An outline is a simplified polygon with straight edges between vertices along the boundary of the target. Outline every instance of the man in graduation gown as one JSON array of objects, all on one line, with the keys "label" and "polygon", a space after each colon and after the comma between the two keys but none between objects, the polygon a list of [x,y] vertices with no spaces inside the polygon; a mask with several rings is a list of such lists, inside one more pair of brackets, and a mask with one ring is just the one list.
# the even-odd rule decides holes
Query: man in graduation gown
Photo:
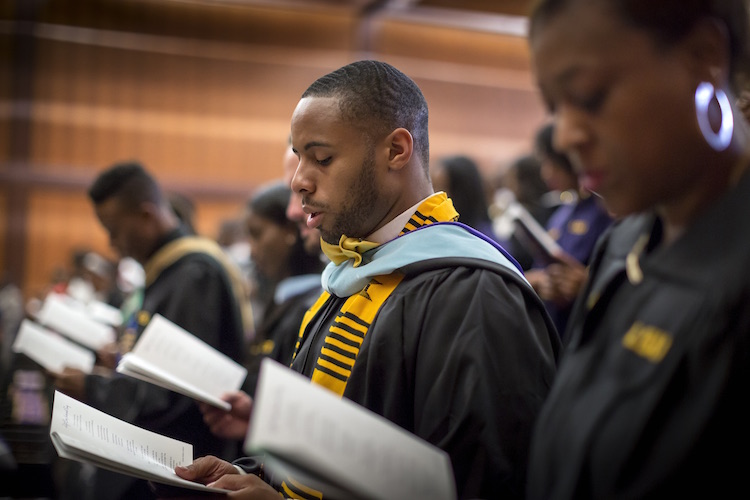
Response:
[{"label": "man in graduation gown", "polygon": [[[426,101],[416,83],[390,65],[375,61],[359,61],[319,78],[303,95],[292,117],[292,145],[299,159],[291,188],[301,196],[309,227],[320,229],[324,253],[331,259],[322,276],[324,292],[302,322],[292,368],[319,384],[381,415],[449,453],[452,462],[459,496],[463,498],[517,498],[523,495],[530,430],[555,375],[559,341],[543,305],[510,257],[498,246],[457,221],[459,217],[445,193],[434,193],[429,177],[428,116]],[[240,476],[232,465],[206,456],[187,468],[176,468],[179,476],[240,491],[241,499],[278,495],[255,475]],[[315,492],[288,477],[270,477],[266,470],[266,480],[285,496],[303,498],[326,497],[325,492]]]},{"label": "man in graduation gown", "polygon": [[[239,272],[214,241],[191,235],[179,222],[154,179],[138,163],[122,163],[113,166],[98,176],[89,191],[98,218],[109,234],[111,243],[122,257],[132,257],[143,265],[146,277],[142,304],[137,313],[127,320],[120,341],[120,354],[129,351],[154,314],[159,314],[240,363],[245,323],[242,310],[243,286]],[[67,368],[56,382],[57,388],[86,403],[116,417],[160,434],[191,443],[196,453],[230,457],[237,445],[211,435],[194,400],[154,385],[114,373],[104,376]],[[90,482],[79,478],[75,490],[63,492],[65,496],[80,498],[151,498],[153,494],[147,482],[97,468]]]}]

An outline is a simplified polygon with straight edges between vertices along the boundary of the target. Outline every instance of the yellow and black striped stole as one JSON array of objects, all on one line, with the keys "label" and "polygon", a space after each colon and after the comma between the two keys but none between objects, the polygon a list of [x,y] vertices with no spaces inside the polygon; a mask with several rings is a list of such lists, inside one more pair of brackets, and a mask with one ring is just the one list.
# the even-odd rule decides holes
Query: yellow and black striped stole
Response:
[{"label": "yellow and black striped stole", "polygon": [[342,396],[348,380],[366,334],[379,309],[403,278],[401,273],[374,277],[367,286],[357,294],[348,298],[336,316],[322,347],[315,366],[312,377],[312,382],[325,387]]},{"label": "yellow and black striped stole", "polygon": [[[325,387],[342,396],[363,341],[371,323],[380,308],[404,277],[400,274],[392,274],[373,278],[363,290],[347,299],[334,320],[325,339],[313,371],[312,382]],[[281,483],[282,492],[289,498],[308,500],[319,500],[323,498],[322,493],[300,483],[288,475]],[[324,291],[314,305],[308,310],[303,319],[294,355],[295,359],[299,349],[302,336],[309,323],[321,307],[330,299],[331,295]]]},{"label": "yellow and black striped stole", "polygon": [[[363,290],[347,299],[337,314],[329,330],[315,364],[311,382],[326,387],[341,397],[367,332],[379,309],[404,277],[400,274],[393,274],[374,277]],[[317,301],[306,314],[300,327],[300,333],[295,350],[295,358],[300,346],[301,338],[310,321],[331,296],[324,291]]]},{"label": "yellow and black striped stole", "polygon": [[295,360],[301,346],[301,342],[303,338],[305,330],[312,319],[331,296],[328,292],[323,291],[316,301],[305,313],[299,329],[298,336],[293,355],[292,362]]},{"label": "yellow and black striped stole", "polygon": [[459,215],[455,209],[451,200],[447,197],[445,193],[440,193],[434,195],[423,202],[416,210],[400,233],[402,235],[410,232],[423,226],[437,222],[441,222],[458,221]]}]

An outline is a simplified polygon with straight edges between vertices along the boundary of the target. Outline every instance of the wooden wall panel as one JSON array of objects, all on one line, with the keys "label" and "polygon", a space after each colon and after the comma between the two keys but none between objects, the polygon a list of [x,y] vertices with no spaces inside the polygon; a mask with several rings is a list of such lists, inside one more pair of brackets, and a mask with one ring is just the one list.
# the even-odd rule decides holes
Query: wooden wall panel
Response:
[{"label": "wooden wall panel", "polygon": [[484,13],[493,12],[500,14],[526,16],[530,10],[533,0],[436,0],[419,0],[419,4],[423,6],[440,7],[454,9],[460,4],[461,9],[480,12]]},{"label": "wooden wall panel", "polygon": [[414,58],[461,63],[465,65],[477,65],[491,67],[502,67],[525,71],[529,71],[529,51],[526,39],[522,37],[444,26],[429,25],[396,18],[385,17],[376,24],[375,35],[372,40],[372,51],[385,54],[397,54]]},{"label": "wooden wall panel", "polygon": [[104,230],[99,226],[91,206],[83,193],[73,192],[63,192],[53,189],[37,189],[30,194],[28,207],[27,244],[27,256],[25,274],[25,289],[27,296],[36,296],[44,291],[50,283],[57,268],[69,269],[73,251],[81,249],[89,249],[94,250],[110,258],[114,258],[113,252],[109,249],[108,238]]},{"label": "wooden wall panel", "polygon": [[[45,76],[37,80],[32,118],[32,165],[51,171],[82,172],[90,175],[93,167],[100,168],[115,161],[134,158],[184,183],[202,185],[207,181],[218,186],[254,185],[274,177],[277,160],[284,150],[291,114],[302,92],[311,81],[333,68],[304,68],[245,61],[231,61],[116,50],[44,41],[40,44],[38,73]],[[84,64],[70,61],[89,61]]]},{"label": "wooden wall panel", "polygon": [[4,169],[7,166],[3,164],[2,160],[9,158],[10,152],[9,148],[12,104],[8,97],[11,93],[11,79],[13,74],[11,60],[11,39],[8,35],[0,34],[0,169]]},{"label": "wooden wall panel", "polygon": [[416,22],[394,17],[383,16],[374,22],[371,47],[381,58],[394,64],[415,79],[422,89],[430,107],[431,153],[433,159],[446,155],[465,154],[475,158],[485,174],[490,175],[530,149],[533,136],[546,115],[530,72],[529,52],[526,40],[522,37]]},{"label": "wooden wall panel", "polygon": [[[237,58],[229,57],[223,52],[194,56],[188,52],[173,54],[150,51],[146,39],[138,43],[141,50],[125,50],[95,45],[88,46],[42,39],[38,44],[36,70],[39,75],[35,86],[35,99],[63,101],[72,105],[145,108],[154,111],[184,111],[241,117],[279,113],[276,100],[293,95],[296,99],[286,107],[291,111],[298,95],[308,86],[309,81],[348,61],[344,52],[338,57],[319,58],[306,67],[271,58],[254,56],[263,47],[251,46],[236,49]],[[279,50],[279,58],[305,58],[306,51]]]},{"label": "wooden wall panel", "polygon": [[[84,192],[62,192],[52,189],[38,189],[31,193],[28,214],[28,226],[27,265],[25,271],[26,292],[30,296],[35,296],[45,290],[57,268],[69,269],[72,256],[75,251],[82,249],[94,250],[111,259],[117,259],[116,252],[109,247],[108,236],[97,220],[92,207]],[[197,206],[194,222],[198,233],[208,237],[216,238],[221,221],[239,216],[244,208],[245,198],[227,201],[191,197]],[[5,233],[4,228],[0,223],[0,244]],[[5,197],[0,190],[0,206],[4,206]]]},{"label": "wooden wall panel", "polygon": [[431,151],[433,158],[446,154],[463,153],[474,157],[483,165],[494,165],[508,160],[530,149],[532,134],[544,116],[535,93],[515,90],[501,90],[484,87],[432,81],[422,81],[418,79],[430,107]]},{"label": "wooden wall panel", "polygon": [[5,253],[8,235],[8,222],[9,217],[8,198],[7,190],[5,186],[0,185],[0,280],[4,276],[8,270],[6,268],[6,255]]},{"label": "wooden wall panel", "polygon": [[[246,198],[228,201],[212,200],[199,201],[199,206],[195,216],[195,222],[196,232],[206,237],[216,239],[219,234],[219,229],[222,222],[229,219],[236,219],[242,216],[247,196]],[[247,192],[249,197],[250,191]]]},{"label": "wooden wall panel", "polygon": [[354,7],[342,6],[325,6],[312,0],[306,8],[302,3],[292,6],[268,2],[264,5],[238,2],[139,0],[56,0],[46,3],[40,17],[47,23],[92,27],[181,38],[208,40],[216,39],[246,43],[255,42],[273,46],[299,47],[299,40],[306,40],[304,47],[326,50],[351,50],[357,25],[357,13]]},{"label": "wooden wall panel", "polygon": [[[59,0],[40,3],[33,37],[33,86],[21,93],[11,87],[13,30],[0,34],[0,71],[0,107],[0,201],[25,211],[25,294],[46,284],[54,267],[66,264],[71,251],[84,244],[112,256],[84,192],[99,170],[118,160],[139,159],[152,171],[165,189],[187,194],[196,203],[198,232],[214,238],[221,220],[238,214],[249,194],[261,184],[279,177],[292,111],[305,88],[318,77],[359,57],[388,60],[415,79],[427,97],[431,112],[432,158],[461,152],[475,157],[487,173],[526,150],[544,115],[530,72],[525,38],[461,28],[410,22],[388,13],[370,18],[358,13],[354,6],[324,7],[311,2],[309,8],[297,7],[216,2],[167,2],[148,0]],[[14,214],[0,214],[0,262],[7,262],[8,222]],[[11,142],[12,133],[4,129],[19,126],[30,133],[28,147]]]},{"label": "wooden wall panel", "polygon": [[0,101],[0,172],[7,170],[9,166],[6,162],[10,157],[10,135],[9,131],[12,125],[11,121],[9,117],[11,104],[8,101],[4,102]]},{"label": "wooden wall panel", "polygon": [[117,161],[138,160],[165,182],[208,193],[232,193],[249,188],[276,176],[279,169],[279,159],[284,152],[288,130],[287,122],[267,123],[269,137],[212,137],[208,140],[185,133],[163,133],[159,135],[134,127],[130,130],[109,130],[103,127],[42,123],[35,123],[32,132],[32,159],[34,171],[80,179],[83,185],[88,185],[99,171]]}]

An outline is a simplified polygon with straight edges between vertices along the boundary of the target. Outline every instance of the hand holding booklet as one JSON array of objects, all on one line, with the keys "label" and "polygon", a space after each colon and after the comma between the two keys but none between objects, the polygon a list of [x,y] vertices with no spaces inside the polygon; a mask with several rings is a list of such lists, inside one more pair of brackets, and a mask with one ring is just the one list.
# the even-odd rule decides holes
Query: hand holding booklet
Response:
[{"label": "hand holding booklet", "polygon": [[50,433],[53,445],[60,457],[94,465],[105,469],[151,481],[194,490],[221,492],[226,491],[212,488],[180,478],[173,472],[176,465],[185,466],[193,463],[193,450],[192,445],[151,432],[118,419],[84,404],[62,393],[56,391],[54,397]]},{"label": "hand holding booklet", "polygon": [[115,332],[111,325],[102,323],[94,319],[83,309],[74,306],[75,301],[55,293],[50,293],[46,297],[42,306],[37,316],[37,320],[43,325],[64,335],[79,344],[96,351],[108,344],[115,341]]},{"label": "hand holding booklet", "polygon": [[451,500],[456,498],[455,484],[450,459],[447,453],[380,416],[347,399],[338,397],[326,389],[311,383],[309,379],[269,359],[264,359],[261,367],[251,423],[245,445],[245,452],[251,454],[265,453],[265,468],[276,475],[290,476],[302,483],[323,492],[324,498],[367,498],[376,499],[411,498],[428,498],[432,500]]},{"label": "hand holding booklet", "polygon": [[90,373],[95,363],[95,354],[91,351],[44,327],[28,319],[24,319],[22,322],[12,347],[13,351],[24,354],[47,370],[54,373],[61,373],[66,366],[79,369],[86,373]]},{"label": "hand holding booklet", "polygon": [[224,393],[239,390],[247,374],[246,368],[173,323],[157,314],[149,322],[131,352],[124,355],[117,367],[117,372],[134,377],[226,410],[232,409],[230,405],[220,398]]},{"label": "hand holding booklet", "polygon": [[[389,421],[352,402],[311,383],[309,379],[270,359],[262,362],[250,428],[244,445],[247,453],[264,455],[266,469],[276,477],[290,476],[304,485],[321,491],[326,499],[368,498],[378,500],[405,498],[440,500],[456,500],[455,482],[448,454]],[[177,465],[189,465],[192,461],[192,448],[189,444],[155,434],[112,417],[56,391],[50,434],[59,456],[160,483],[198,490],[218,491],[180,478],[172,472]]]},{"label": "hand holding booklet", "polygon": [[538,261],[546,265],[557,262],[564,262],[573,259],[547,232],[520,203],[514,202],[507,209],[509,214],[515,222],[517,238],[521,241],[534,258]]}]

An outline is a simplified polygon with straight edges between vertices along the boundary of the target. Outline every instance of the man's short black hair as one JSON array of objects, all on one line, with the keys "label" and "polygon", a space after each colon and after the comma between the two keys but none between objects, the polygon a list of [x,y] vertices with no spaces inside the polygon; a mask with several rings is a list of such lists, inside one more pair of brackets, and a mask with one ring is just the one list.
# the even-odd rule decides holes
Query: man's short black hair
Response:
[{"label": "man's short black hair", "polygon": [[114,164],[100,174],[89,189],[88,194],[93,203],[98,205],[114,197],[118,198],[126,209],[134,209],[144,202],[149,202],[159,205],[163,204],[163,197],[160,188],[152,176],[137,162],[125,162]]},{"label": "man's short black hair", "polygon": [[428,109],[426,101],[420,89],[413,80],[397,69],[387,63],[371,60],[364,60],[349,64],[318,79],[303,93],[302,97],[334,97],[340,99],[340,109],[344,118],[353,125],[364,131],[370,139],[390,133],[394,129],[401,127],[410,131],[414,141],[414,150],[420,158],[426,171],[429,166]]}]

